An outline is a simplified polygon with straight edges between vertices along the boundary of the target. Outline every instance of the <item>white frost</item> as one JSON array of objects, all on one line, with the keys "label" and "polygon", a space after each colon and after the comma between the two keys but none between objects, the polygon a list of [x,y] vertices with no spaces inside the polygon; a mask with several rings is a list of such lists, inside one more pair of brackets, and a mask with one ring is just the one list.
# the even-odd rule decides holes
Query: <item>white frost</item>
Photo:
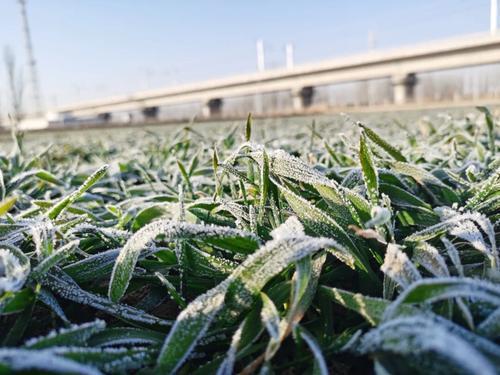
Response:
[{"label": "white frost", "polygon": [[413,263],[409,260],[407,255],[395,244],[389,244],[386,251],[384,262],[381,267],[381,270],[404,288],[408,287],[414,281],[421,279],[421,276]]},{"label": "white frost", "polygon": [[22,288],[29,274],[29,265],[22,265],[19,259],[9,250],[0,248],[0,295],[7,291],[14,292]]}]

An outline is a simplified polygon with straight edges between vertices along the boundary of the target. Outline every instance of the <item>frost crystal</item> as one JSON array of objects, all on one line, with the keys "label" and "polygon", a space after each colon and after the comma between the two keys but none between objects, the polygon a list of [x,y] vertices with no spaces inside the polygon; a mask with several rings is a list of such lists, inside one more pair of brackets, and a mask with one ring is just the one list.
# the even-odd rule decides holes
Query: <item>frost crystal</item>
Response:
[{"label": "frost crystal", "polygon": [[459,276],[464,276],[464,272],[463,267],[461,263],[460,256],[457,249],[456,248],[448,239],[444,238],[440,239],[444,245],[447,251],[449,257],[456,269]]},{"label": "frost crystal", "polygon": [[459,223],[449,231],[450,234],[468,241],[472,244],[474,248],[485,254],[489,253],[489,249],[487,247],[483,237],[481,233],[472,221],[464,221]]},{"label": "frost crystal", "polygon": [[113,228],[97,227],[91,224],[87,223],[83,223],[78,225],[74,227],[66,233],[69,237],[77,233],[101,233],[107,237],[115,239],[120,239],[124,238],[126,239],[130,237],[130,234],[126,231]]},{"label": "frost crystal", "polygon": [[[284,177],[289,178],[313,185],[319,184],[337,189],[339,185],[334,181],[329,179],[316,170],[312,168],[302,160],[289,154],[283,150],[275,150],[269,153],[269,164],[271,171],[277,175]],[[262,167],[263,161],[263,151],[257,151],[252,153],[252,155]]]},{"label": "frost crystal", "polygon": [[329,373],[325,360],[321,351],[321,349],[315,339],[309,334],[302,330],[300,332],[301,336],[308,345],[313,354],[315,358],[319,374],[324,375],[328,375]]},{"label": "frost crystal", "polygon": [[435,276],[449,276],[449,272],[445,261],[436,248],[425,242],[421,242],[415,249],[413,256],[413,261],[418,264],[422,265],[426,270]]},{"label": "frost crystal", "polygon": [[272,231],[271,234],[274,240],[279,240],[304,235],[304,229],[302,225],[299,220],[295,217],[290,217],[286,222]]},{"label": "frost crystal", "polygon": [[252,239],[258,242],[258,238],[253,234],[236,229],[212,225],[193,224],[182,222],[176,222],[168,220],[158,220],[143,227],[130,238],[117,257],[112,273],[108,294],[113,301],[119,300],[123,295],[132,276],[132,272],[135,266],[141,252],[151,240],[162,234],[169,240],[210,237],[215,238],[240,237]]},{"label": "frost crystal", "polygon": [[18,258],[9,250],[0,248],[0,295],[8,291],[13,292],[17,291],[22,288],[28,276],[29,272],[29,265],[23,266]]},{"label": "frost crystal", "polygon": [[[335,247],[339,245],[334,240],[326,238],[315,238],[303,235],[292,237],[288,229],[281,228],[278,232],[278,237],[283,234],[287,237],[269,241],[256,252],[252,254],[224,281],[206,293],[198,297],[187,306],[178,317],[166,340],[159,357],[158,368],[163,371],[174,372],[180,367],[201,337],[205,334],[216,315],[228,304],[226,318],[231,318],[234,311],[239,311],[250,306],[254,297],[265,285],[270,279],[291,264],[323,248]],[[293,217],[281,225],[287,227],[298,227],[298,220]],[[189,344],[180,346],[175,343],[179,340]]]},{"label": "frost crystal", "polygon": [[241,222],[249,222],[250,218],[245,206],[236,203],[231,201],[221,201],[218,207],[214,209],[214,213],[216,213],[220,211],[226,211],[230,213]]},{"label": "frost crystal", "polygon": [[100,319],[95,321],[78,325],[73,325],[68,328],[63,328],[49,332],[46,336],[31,338],[25,343],[25,347],[34,348],[41,348],[51,346],[63,346],[79,344],[84,345],[87,339],[97,332],[101,331],[106,327],[106,323]]},{"label": "frost crystal", "polygon": [[383,324],[369,332],[362,338],[360,343],[355,350],[363,354],[370,353],[378,353],[397,354],[405,356],[418,356],[418,358],[434,353],[439,355],[439,359],[445,359],[453,368],[447,368],[449,372],[464,370],[473,374],[493,375],[498,373],[483,355],[467,341],[449,331],[443,326],[427,318],[420,316],[395,319]]},{"label": "frost crystal", "polygon": [[44,219],[37,221],[34,225],[30,226],[33,241],[35,245],[37,256],[40,258],[47,256],[50,251],[54,246],[54,238],[55,228],[50,220]]},{"label": "frost crystal", "polygon": [[38,351],[22,349],[12,349],[0,348],[0,363],[15,371],[40,370],[46,372],[66,374],[97,375],[101,374],[101,372],[92,366],[84,365],[66,358],[55,355],[49,350],[42,350]]},{"label": "frost crystal", "polygon": [[484,320],[478,327],[478,332],[483,335],[492,339],[500,337],[500,306]]},{"label": "frost crystal", "polygon": [[263,305],[261,312],[261,319],[268,332],[271,337],[271,339],[275,341],[279,340],[280,332],[280,323],[279,314],[273,302],[266,296],[262,293]]},{"label": "frost crystal", "polygon": [[229,349],[224,360],[218,369],[216,375],[229,375],[233,374],[234,364],[239,344],[240,344],[243,328],[243,322],[233,335]]},{"label": "frost crystal", "polygon": [[371,228],[376,226],[380,226],[385,224],[390,221],[391,217],[391,213],[390,210],[384,207],[377,206],[372,208],[371,213],[372,219],[366,222],[365,225],[367,228]]},{"label": "frost crystal", "polygon": [[86,291],[82,289],[67,275],[61,270],[56,273],[50,274],[43,281],[53,292],[64,298],[77,303],[87,305],[96,309],[101,310],[111,315],[117,316],[127,320],[148,324],[171,325],[170,322],[156,317],[136,308],[122,304],[114,303],[108,299],[103,297]]},{"label": "frost crystal", "polygon": [[399,246],[392,244],[388,244],[384,262],[381,267],[382,271],[398,283],[404,288],[408,287],[414,281],[421,279],[419,272],[404,252],[400,250]]},{"label": "frost crystal", "polygon": [[[442,222],[429,227],[419,232],[415,232],[406,239],[408,241],[422,241],[431,239],[445,232],[470,242],[473,247],[484,254],[489,259],[493,269],[500,269],[500,262],[496,241],[494,227],[489,219],[485,216],[476,212],[472,212],[460,213],[448,207],[439,207],[434,210],[440,215]],[[489,245],[485,240],[481,231],[487,234]]]}]

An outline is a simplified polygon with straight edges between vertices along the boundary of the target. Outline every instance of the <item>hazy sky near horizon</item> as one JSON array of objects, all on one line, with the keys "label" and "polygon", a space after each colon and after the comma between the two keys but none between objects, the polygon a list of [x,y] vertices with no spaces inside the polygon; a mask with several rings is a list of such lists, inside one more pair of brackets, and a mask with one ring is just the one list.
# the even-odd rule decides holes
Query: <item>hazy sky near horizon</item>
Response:
[{"label": "hazy sky near horizon", "polygon": [[[156,88],[256,71],[256,39],[263,39],[267,68],[283,66],[285,62],[285,44],[290,41],[294,46],[296,64],[368,51],[369,33],[373,35],[377,50],[431,40],[489,31],[489,0],[443,0],[435,1],[409,0],[331,1],[310,0],[306,1],[284,0],[225,1],[95,0],[27,0],[28,12],[41,87],[45,108],[117,94],[125,94],[140,90]],[[24,77],[27,82],[28,75],[18,0],[0,0],[0,49],[9,46],[14,50],[18,63],[24,67]],[[5,112],[8,105],[5,68],[2,60],[0,64],[0,111]]]}]

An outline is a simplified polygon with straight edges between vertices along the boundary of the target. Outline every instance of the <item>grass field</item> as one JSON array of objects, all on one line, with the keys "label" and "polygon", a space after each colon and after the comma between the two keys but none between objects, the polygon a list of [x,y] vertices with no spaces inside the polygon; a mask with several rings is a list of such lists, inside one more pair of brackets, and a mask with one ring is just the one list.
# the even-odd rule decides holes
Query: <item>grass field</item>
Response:
[{"label": "grass field", "polygon": [[500,272],[498,249],[500,222],[500,137],[495,119],[485,107],[466,114],[394,117],[388,114],[357,119],[347,117],[285,120],[181,126],[27,134],[0,141],[0,372],[97,374],[101,373],[182,374],[283,373],[288,374],[433,373],[497,374],[500,370]]}]

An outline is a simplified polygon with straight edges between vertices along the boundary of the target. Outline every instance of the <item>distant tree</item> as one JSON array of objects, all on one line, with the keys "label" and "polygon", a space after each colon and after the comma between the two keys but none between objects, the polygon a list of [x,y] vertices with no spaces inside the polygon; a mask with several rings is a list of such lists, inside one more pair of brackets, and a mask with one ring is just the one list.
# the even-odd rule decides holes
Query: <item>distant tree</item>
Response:
[{"label": "distant tree", "polygon": [[7,46],[4,49],[4,62],[6,70],[9,90],[8,94],[10,102],[10,112],[8,109],[8,113],[12,120],[15,127],[23,119],[23,104],[24,82],[22,72],[18,70],[14,54],[11,48]]}]

